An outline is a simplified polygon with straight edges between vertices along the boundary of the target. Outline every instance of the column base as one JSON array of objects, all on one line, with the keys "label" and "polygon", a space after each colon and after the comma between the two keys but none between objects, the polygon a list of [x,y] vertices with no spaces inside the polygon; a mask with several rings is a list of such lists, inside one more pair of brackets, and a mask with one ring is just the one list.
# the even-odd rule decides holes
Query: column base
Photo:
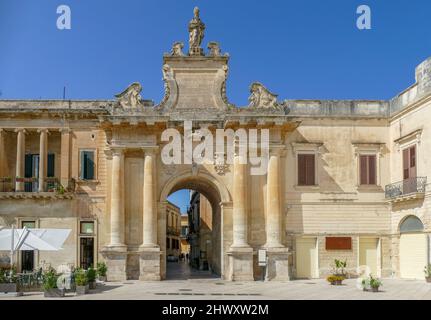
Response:
[{"label": "column base", "polygon": [[106,261],[107,267],[108,268],[107,275],[107,280],[114,282],[126,281],[127,279],[126,271],[127,259],[127,247],[120,245],[115,245],[111,246],[107,246],[102,249],[101,252]]},{"label": "column base", "polygon": [[159,247],[140,247],[139,251],[140,259],[140,274],[139,281],[161,281],[161,252]]},{"label": "column base", "polygon": [[253,249],[250,247],[231,247],[227,254],[229,258],[229,274],[227,280],[234,281],[254,281],[253,272]]},{"label": "column base", "polygon": [[265,281],[290,281],[289,268],[289,257],[290,253],[288,248],[282,247],[278,247],[276,248],[266,248],[267,252],[267,264],[265,277]]}]

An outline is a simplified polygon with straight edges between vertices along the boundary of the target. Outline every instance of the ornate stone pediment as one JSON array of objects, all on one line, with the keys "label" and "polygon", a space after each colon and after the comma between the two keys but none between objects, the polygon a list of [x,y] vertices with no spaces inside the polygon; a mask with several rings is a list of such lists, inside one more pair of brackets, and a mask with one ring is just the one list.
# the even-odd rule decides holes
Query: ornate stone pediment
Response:
[{"label": "ornate stone pediment", "polygon": [[280,105],[277,101],[278,95],[272,93],[264,86],[260,83],[256,82],[251,85],[250,90],[251,94],[249,98],[249,107],[254,108],[272,109],[276,109],[280,107]]}]

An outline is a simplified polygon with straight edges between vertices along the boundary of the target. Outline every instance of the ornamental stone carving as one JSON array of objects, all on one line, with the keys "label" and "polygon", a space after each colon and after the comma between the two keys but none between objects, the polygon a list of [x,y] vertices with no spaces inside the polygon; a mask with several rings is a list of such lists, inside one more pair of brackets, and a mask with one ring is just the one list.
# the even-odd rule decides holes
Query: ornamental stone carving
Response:
[{"label": "ornamental stone carving", "polygon": [[198,7],[194,7],[194,18],[190,21],[189,26],[189,54],[192,56],[203,56],[203,49],[201,48],[201,44],[203,40],[204,36],[205,24],[201,21],[200,16],[200,11]]},{"label": "ornamental stone carving", "polygon": [[119,104],[123,109],[136,108],[142,103],[142,98],[140,94],[142,90],[142,86],[138,83],[136,82],[132,84],[120,94],[115,95]]},{"label": "ornamental stone carving", "polygon": [[251,94],[249,98],[249,107],[254,108],[274,109],[279,107],[277,100],[278,95],[272,93],[264,86],[260,83],[256,82],[251,85],[250,90]]},{"label": "ornamental stone carving", "polygon": [[216,42],[210,42],[208,45],[209,52],[209,56],[213,57],[217,57],[221,56],[221,50],[219,44]]},{"label": "ornamental stone carving", "polygon": [[175,42],[173,45],[171,52],[171,55],[174,56],[185,56],[185,55],[182,50],[183,50],[184,46],[184,43],[182,42]]}]

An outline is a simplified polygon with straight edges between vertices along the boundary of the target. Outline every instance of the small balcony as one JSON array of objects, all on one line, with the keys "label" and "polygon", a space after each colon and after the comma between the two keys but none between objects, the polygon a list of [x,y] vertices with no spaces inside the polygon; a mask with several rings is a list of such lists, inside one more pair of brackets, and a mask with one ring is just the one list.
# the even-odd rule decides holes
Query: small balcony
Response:
[{"label": "small balcony", "polygon": [[[11,178],[7,177],[5,178],[0,178],[0,199],[39,198],[50,198],[54,197],[61,198],[70,198],[75,189],[75,185],[74,180],[70,180],[67,187],[62,186],[57,178],[45,178],[43,188],[39,190],[39,178]],[[22,191],[17,191],[16,186],[20,183]]]},{"label": "small balcony", "polygon": [[427,181],[427,177],[414,177],[416,178],[411,178],[392,184],[386,186],[385,191],[385,198],[391,202],[397,202],[413,200],[418,199],[423,199],[425,195]]}]

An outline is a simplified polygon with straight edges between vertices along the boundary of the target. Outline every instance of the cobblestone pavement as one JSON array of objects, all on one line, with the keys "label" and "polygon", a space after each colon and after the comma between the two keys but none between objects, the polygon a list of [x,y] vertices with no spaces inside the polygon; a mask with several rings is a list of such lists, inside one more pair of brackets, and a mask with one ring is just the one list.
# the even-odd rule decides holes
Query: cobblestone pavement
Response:
[{"label": "cobblestone pavement", "polygon": [[[107,300],[111,299],[122,300],[239,300],[330,300],[390,300],[394,299],[411,300],[431,300],[431,285],[423,281],[413,281],[394,279],[383,279],[382,291],[378,293],[364,292],[357,288],[357,280],[353,279],[346,280],[343,286],[331,286],[324,279],[312,280],[301,280],[285,282],[227,282],[213,277],[206,272],[191,272],[184,264],[169,264],[168,279],[177,279],[158,282],[127,281],[122,283],[112,283],[100,284],[97,290],[92,290],[90,294],[83,296],[76,296],[72,292],[64,299],[93,300]],[[7,299],[30,300],[45,299],[42,293],[25,293],[24,297],[13,297],[0,294],[0,300]]]}]

